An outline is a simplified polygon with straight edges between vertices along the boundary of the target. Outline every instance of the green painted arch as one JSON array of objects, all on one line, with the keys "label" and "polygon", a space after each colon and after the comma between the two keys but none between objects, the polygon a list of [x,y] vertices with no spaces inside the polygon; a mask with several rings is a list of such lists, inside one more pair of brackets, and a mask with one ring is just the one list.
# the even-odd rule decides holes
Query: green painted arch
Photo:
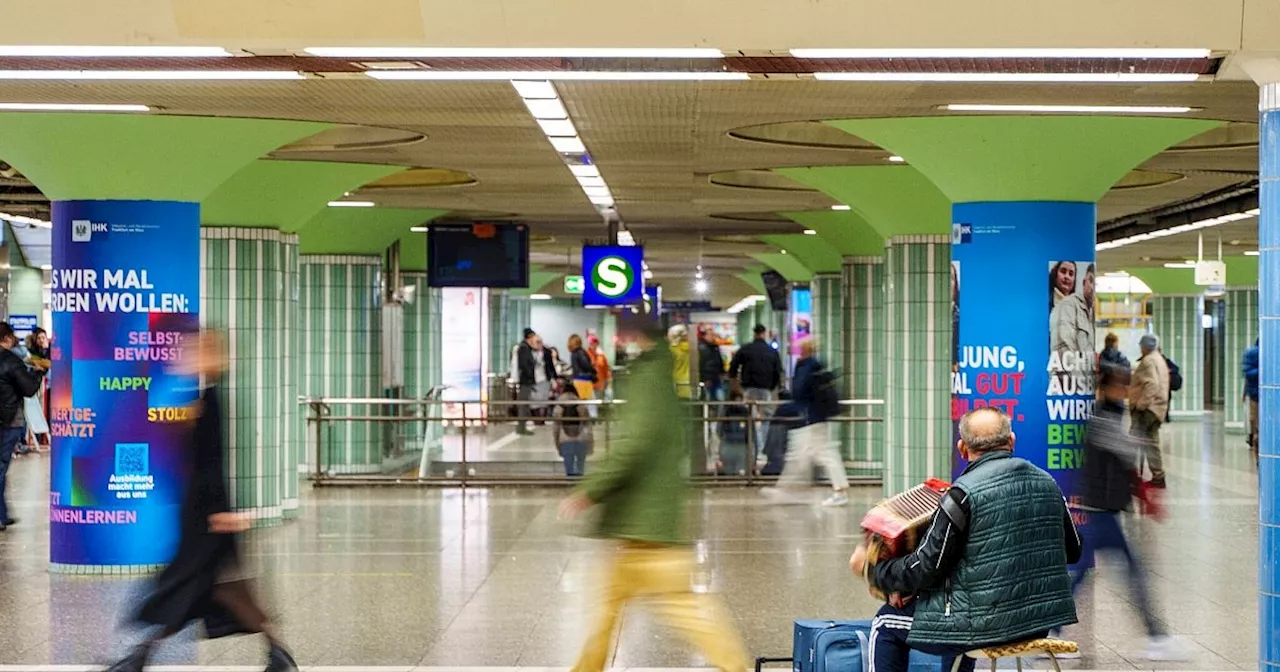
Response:
[{"label": "green painted arch", "polygon": [[1220,121],[1207,120],[1103,116],[1020,116],[992,115],[834,120],[826,124],[875,143],[903,158],[934,182],[952,202],[1056,200],[1095,203],[1130,170],[1164,149],[1221,125]]},{"label": "green painted arch", "polygon": [[529,275],[529,282],[528,287],[510,290],[511,295],[526,296],[541,292],[553,283],[562,278],[564,274],[557,272],[532,269]]},{"label": "green painted arch", "polygon": [[786,279],[791,282],[808,282],[812,280],[813,273],[808,269],[793,255],[782,253],[752,253],[750,256],[781,274]]},{"label": "green painted arch", "polygon": [[760,236],[761,240],[787,252],[789,256],[794,256],[811,274],[828,273],[839,273],[842,263],[842,256],[836,249],[816,235],[794,234]]},{"label": "green painted arch", "polygon": [[819,211],[785,212],[780,214],[817,233],[818,237],[833,247],[836,252],[843,257],[852,256],[878,256],[883,254],[884,242],[883,237],[859,214],[851,210],[847,211]]},{"label": "green painted arch", "polygon": [[951,222],[951,203],[935,185],[919,171],[909,166],[829,166],[774,169],[779,173],[799,182],[810,186],[851,207],[851,211],[860,216],[884,239],[900,235],[925,234],[949,234]]},{"label": "green painted arch", "polygon": [[426,270],[426,234],[410,232],[411,227],[422,225],[448,212],[441,210],[391,208],[340,208],[324,207],[299,230],[301,254],[382,254],[394,241],[401,240],[401,266],[405,271]]},{"label": "green painted arch", "polygon": [[733,276],[748,286],[756,295],[765,295],[765,287],[761,274],[767,270],[767,267],[758,266],[754,266],[744,271]]},{"label": "green painted arch", "polygon": [[275,228],[288,232],[296,231],[331,201],[342,197],[344,193],[389,175],[405,170],[403,166],[395,166],[314,161],[295,161],[260,159],[245,166],[225,181],[202,203],[201,217],[204,224]]},{"label": "green painted arch", "polygon": [[1258,287],[1260,278],[1259,269],[1259,257],[1239,255],[1223,257],[1227,267],[1226,280],[1226,287]]},{"label": "green painted arch", "polygon": [[[1153,294],[1200,294],[1208,288],[1194,283],[1194,269],[1154,267],[1141,267],[1125,269],[1129,274],[1139,278],[1150,287]],[[1258,257],[1236,255],[1222,258],[1227,267],[1226,278],[1228,287],[1257,287],[1259,280]]]},{"label": "green painted arch", "polygon": [[238,169],[279,147],[329,128],[328,124],[267,120],[147,115],[59,113],[0,113],[0,158],[13,165],[53,200],[105,199],[171,200],[201,202]]}]

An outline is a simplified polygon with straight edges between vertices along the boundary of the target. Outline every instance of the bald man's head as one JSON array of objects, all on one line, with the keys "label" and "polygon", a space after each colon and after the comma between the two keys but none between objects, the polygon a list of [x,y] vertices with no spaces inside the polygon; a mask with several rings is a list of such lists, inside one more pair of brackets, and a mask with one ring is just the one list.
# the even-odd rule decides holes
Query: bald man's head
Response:
[{"label": "bald man's head", "polygon": [[1012,431],[1010,418],[999,409],[987,407],[974,410],[964,415],[960,423],[960,440],[957,448],[970,459],[993,450],[1012,450],[1015,437]]}]

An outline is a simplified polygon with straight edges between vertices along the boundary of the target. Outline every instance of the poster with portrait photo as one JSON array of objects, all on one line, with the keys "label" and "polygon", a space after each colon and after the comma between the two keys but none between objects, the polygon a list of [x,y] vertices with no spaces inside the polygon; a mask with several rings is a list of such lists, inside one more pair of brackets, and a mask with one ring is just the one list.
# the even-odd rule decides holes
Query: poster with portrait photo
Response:
[{"label": "poster with portrait photo", "polygon": [[1048,293],[1049,370],[1061,373],[1070,372],[1091,373],[1093,369],[1095,329],[1094,325],[1095,309],[1096,266],[1093,262],[1064,260],[1048,263]]}]

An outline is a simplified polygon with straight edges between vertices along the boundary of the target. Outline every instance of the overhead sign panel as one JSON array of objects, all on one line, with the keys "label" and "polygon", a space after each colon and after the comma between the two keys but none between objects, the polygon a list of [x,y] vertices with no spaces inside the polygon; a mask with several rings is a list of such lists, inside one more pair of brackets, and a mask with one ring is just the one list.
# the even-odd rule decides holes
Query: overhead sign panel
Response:
[{"label": "overhead sign panel", "polygon": [[586,305],[598,305],[605,306],[638,304],[642,301],[643,289],[643,248],[634,246],[584,246],[583,251],[583,276],[585,283],[582,302]]}]

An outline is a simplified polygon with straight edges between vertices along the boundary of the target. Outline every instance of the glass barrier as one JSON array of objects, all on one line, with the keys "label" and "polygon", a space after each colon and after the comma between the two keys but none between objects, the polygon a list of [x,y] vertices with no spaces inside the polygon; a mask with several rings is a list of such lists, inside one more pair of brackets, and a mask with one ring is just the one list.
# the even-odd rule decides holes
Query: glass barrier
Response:
[{"label": "glass barrier", "polygon": [[[306,419],[304,460],[312,480],[318,484],[369,482],[402,483],[567,483],[586,471],[637,430],[619,421],[626,400],[551,401],[506,399],[446,401],[435,391],[423,399],[376,399],[302,398]],[[689,475],[700,481],[736,483],[769,482],[780,473],[792,429],[805,422],[785,401],[700,400],[683,403],[684,417],[671,419],[686,428],[689,450]],[[856,439],[882,422],[882,400],[844,400],[844,413],[825,422],[827,439],[840,448],[851,483],[879,483],[882,465],[875,451],[862,450]]]}]

